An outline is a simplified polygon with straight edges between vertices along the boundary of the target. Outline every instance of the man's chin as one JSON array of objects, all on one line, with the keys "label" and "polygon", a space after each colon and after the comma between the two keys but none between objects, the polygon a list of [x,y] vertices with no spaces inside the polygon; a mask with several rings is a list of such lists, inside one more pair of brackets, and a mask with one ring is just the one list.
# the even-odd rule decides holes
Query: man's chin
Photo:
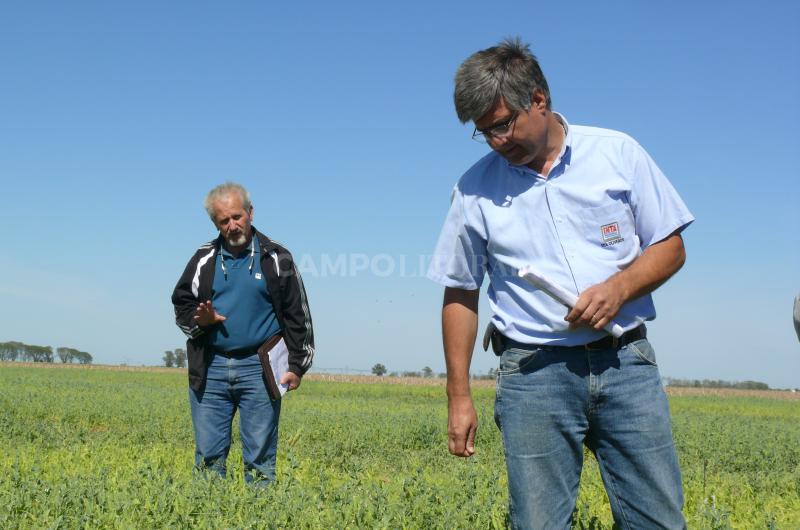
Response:
[{"label": "man's chin", "polygon": [[233,247],[240,247],[245,245],[246,241],[246,237],[244,235],[238,236],[240,237],[226,239],[228,246]]},{"label": "man's chin", "polygon": [[507,160],[510,164],[515,165],[525,165],[530,162],[530,155],[518,147],[511,150],[506,153],[501,153],[501,156]]}]

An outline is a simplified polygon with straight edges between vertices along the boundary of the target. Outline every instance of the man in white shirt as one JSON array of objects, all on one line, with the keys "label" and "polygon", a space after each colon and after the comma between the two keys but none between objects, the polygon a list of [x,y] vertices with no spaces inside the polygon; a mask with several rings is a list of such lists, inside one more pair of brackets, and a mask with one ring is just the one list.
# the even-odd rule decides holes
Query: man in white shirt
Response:
[{"label": "man in white shirt", "polygon": [[[475,53],[461,65],[456,75],[455,106],[461,122],[474,121],[474,138],[487,142],[492,150],[459,179],[428,276],[444,286],[443,327],[449,406],[449,450],[460,457],[473,455],[477,419],[470,395],[469,368],[476,334],[479,290],[485,274],[489,275],[488,299],[492,310],[493,344],[500,359],[494,417],[503,434],[509,480],[511,524],[516,528],[567,528],[576,502],[584,444],[596,455],[617,525],[623,528],[684,528],[680,475],[671,432],[668,405],[643,321],[656,318],[650,293],[681,268],[686,257],[680,232],[695,219],[647,153],[629,136],[611,130],[570,125],[563,116],[552,111],[549,89],[536,59],[520,40],[508,40],[495,47]],[[571,311],[519,277],[516,271],[529,264],[553,281],[580,296]],[[626,332],[618,340],[602,330],[613,318]]]}]

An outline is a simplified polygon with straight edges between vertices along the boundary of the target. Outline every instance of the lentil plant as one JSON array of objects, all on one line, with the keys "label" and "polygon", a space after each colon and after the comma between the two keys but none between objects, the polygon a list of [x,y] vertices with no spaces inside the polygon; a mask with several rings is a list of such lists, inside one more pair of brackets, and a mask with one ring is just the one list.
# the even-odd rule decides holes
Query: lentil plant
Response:
[{"label": "lentil plant", "polygon": [[[223,480],[198,477],[192,472],[193,446],[185,373],[25,367],[3,364],[0,373],[0,528],[425,528],[506,528],[507,495],[500,437],[492,418],[493,388],[478,388],[474,391],[480,422],[477,456],[465,461],[448,455],[446,448],[446,402],[443,386],[412,386],[305,381],[299,392],[289,395],[282,406],[277,483],[266,489],[252,488],[243,482],[239,439],[235,438],[229,462],[229,477]],[[680,398],[671,398],[675,435],[684,475],[687,502],[685,510],[690,528],[799,528],[800,519],[800,403],[750,398]],[[588,457],[575,516],[575,528],[612,528],[610,512],[595,461]]]}]

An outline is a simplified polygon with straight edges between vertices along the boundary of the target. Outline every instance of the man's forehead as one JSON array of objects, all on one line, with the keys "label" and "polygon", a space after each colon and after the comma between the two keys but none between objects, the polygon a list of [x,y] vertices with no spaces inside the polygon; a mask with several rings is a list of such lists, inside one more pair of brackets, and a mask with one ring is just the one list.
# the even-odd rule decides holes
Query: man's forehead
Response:
[{"label": "man's forehead", "polygon": [[240,210],[244,211],[242,198],[236,193],[230,193],[215,200],[213,203],[214,210],[216,215],[231,213]]},{"label": "man's forehead", "polygon": [[474,121],[475,128],[486,129],[507,121],[512,113],[511,109],[507,105],[504,98],[500,97],[483,116]]}]

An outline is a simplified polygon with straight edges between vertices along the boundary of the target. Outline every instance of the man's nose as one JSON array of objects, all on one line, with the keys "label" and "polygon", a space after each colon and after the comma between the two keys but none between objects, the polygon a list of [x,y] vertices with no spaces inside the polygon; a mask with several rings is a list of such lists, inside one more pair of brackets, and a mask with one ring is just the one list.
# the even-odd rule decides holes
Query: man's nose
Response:
[{"label": "man's nose", "polygon": [[488,142],[490,146],[494,149],[504,146],[505,144],[509,142],[509,135],[505,135],[503,136],[491,136]]}]

